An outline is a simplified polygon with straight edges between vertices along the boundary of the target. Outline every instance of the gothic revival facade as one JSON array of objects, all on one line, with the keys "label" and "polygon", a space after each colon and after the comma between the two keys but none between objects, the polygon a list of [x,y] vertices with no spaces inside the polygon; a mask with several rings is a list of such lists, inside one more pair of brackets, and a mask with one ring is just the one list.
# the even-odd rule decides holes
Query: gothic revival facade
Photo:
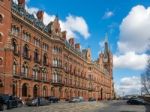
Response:
[{"label": "gothic revival facade", "polygon": [[105,41],[105,47],[104,52],[101,53],[96,61],[91,61],[91,52],[89,48],[81,50],[79,43],[75,43],[74,38],[66,39],[66,31],[61,31],[58,17],[55,17],[54,21],[50,22],[46,27],[43,23],[43,19],[44,11],[37,11],[37,18],[36,18],[25,10],[25,0],[18,0],[18,4],[17,4],[10,0],[0,0],[0,93],[11,94],[21,97],[24,99],[30,95],[31,97],[42,96],[54,96],[58,97],[63,100],[75,96],[82,96],[86,99],[93,97],[97,99],[109,99],[113,98],[114,94],[113,79],[112,73],[113,67],[113,63],[112,54],[108,46],[108,41]]}]

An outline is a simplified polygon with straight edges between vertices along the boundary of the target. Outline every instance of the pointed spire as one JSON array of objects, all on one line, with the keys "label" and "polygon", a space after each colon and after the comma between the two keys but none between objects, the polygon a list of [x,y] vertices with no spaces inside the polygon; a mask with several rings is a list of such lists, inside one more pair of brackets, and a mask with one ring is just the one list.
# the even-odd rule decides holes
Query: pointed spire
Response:
[{"label": "pointed spire", "polygon": [[104,47],[105,45],[104,52],[108,53],[109,52],[108,39],[108,34],[106,32],[105,39],[105,43]]},{"label": "pointed spire", "polygon": [[59,17],[57,13],[54,20],[56,21],[59,21]]},{"label": "pointed spire", "polygon": [[105,43],[108,43],[108,34],[106,32],[105,37]]}]

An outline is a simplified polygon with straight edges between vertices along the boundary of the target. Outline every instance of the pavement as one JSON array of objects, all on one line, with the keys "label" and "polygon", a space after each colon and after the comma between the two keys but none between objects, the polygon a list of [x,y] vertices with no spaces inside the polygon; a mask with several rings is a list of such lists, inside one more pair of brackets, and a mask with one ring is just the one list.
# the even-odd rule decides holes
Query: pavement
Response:
[{"label": "pavement", "polygon": [[70,103],[64,102],[52,104],[46,106],[32,107],[25,106],[4,111],[5,112],[150,112],[150,106],[138,105],[128,105],[127,106],[126,101],[121,101],[122,100],[118,101],[107,101],[95,102],[97,101],[93,102],[86,102],[74,103]]},{"label": "pavement", "polygon": [[9,110],[5,110],[4,112],[98,112],[99,108],[105,107],[104,106],[104,104],[99,102],[95,102],[97,101],[93,102],[88,102],[72,103],[53,103],[49,105],[45,106],[34,107],[30,107],[26,106],[18,108],[14,108]]}]

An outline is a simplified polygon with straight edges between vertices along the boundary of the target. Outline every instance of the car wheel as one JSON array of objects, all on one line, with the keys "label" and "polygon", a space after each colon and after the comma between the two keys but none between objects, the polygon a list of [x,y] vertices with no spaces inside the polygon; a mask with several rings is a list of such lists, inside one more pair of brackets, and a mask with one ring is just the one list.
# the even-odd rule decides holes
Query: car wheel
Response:
[{"label": "car wheel", "polygon": [[22,107],[23,104],[22,103],[18,103],[18,107]]},{"label": "car wheel", "polygon": [[3,106],[3,110],[7,110],[7,108],[8,110],[7,105],[4,104]]}]

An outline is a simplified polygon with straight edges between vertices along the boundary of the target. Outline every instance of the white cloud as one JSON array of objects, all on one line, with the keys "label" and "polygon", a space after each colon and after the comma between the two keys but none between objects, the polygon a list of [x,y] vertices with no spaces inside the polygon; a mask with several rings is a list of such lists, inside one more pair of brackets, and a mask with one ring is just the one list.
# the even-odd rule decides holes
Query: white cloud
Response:
[{"label": "white cloud", "polygon": [[68,32],[68,36],[75,36],[76,34],[75,33],[77,32],[81,34],[86,40],[90,35],[90,34],[88,30],[88,26],[86,22],[83,17],[73,16],[74,15],[70,15],[68,16],[67,16],[65,21],[61,21],[61,26],[63,30],[67,30]]},{"label": "white cloud", "polygon": [[115,14],[111,11],[106,11],[103,17],[103,19],[107,19],[113,16]]},{"label": "white cloud", "polygon": [[117,86],[116,84],[115,87],[117,94],[122,96],[123,95],[129,95],[136,94],[140,94],[141,86],[141,81],[140,77],[136,76],[132,76],[130,77],[125,77],[121,78],[120,82]]},{"label": "white cloud", "polygon": [[138,54],[134,52],[128,52],[123,55],[114,55],[113,59],[114,63],[114,67],[117,68],[131,69],[136,70],[143,70],[146,66],[147,61],[148,57],[148,55],[146,54]]},{"label": "white cloud", "polygon": [[[68,15],[64,21],[60,20],[60,22],[59,20],[62,31],[65,30],[67,31],[67,38],[68,40],[71,36],[72,37],[76,38],[77,34],[78,33],[86,39],[90,36],[89,29],[88,31],[88,26],[86,22],[83,17],[76,16],[70,15],[69,16]],[[49,15],[48,13],[44,12],[44,16],[43,21],[45,25],[46,25],[50,22],[54,20],[55,16],[56,15]],[[32,14],[34,14],[35,18],[36,16],[36,14],[39,9],[37,8],[31,7],[29,8],[26,6],[27,11]]]},{"label": "white cloud", "polygon": [[150,17],[150,7],[146,8],[145,7],[141,5],[136,5],[138,6],[133,7],[131,11],[129,13],[123,20],[120,26],[120,39],[118,43],[118,45],[119,51],[123,53],[131,51],[138,53],[142,53],[146,51],[148,49],[148,45],[150,42],[150,30],[149,32],[150,26],[150,21],[149,23]]}]

